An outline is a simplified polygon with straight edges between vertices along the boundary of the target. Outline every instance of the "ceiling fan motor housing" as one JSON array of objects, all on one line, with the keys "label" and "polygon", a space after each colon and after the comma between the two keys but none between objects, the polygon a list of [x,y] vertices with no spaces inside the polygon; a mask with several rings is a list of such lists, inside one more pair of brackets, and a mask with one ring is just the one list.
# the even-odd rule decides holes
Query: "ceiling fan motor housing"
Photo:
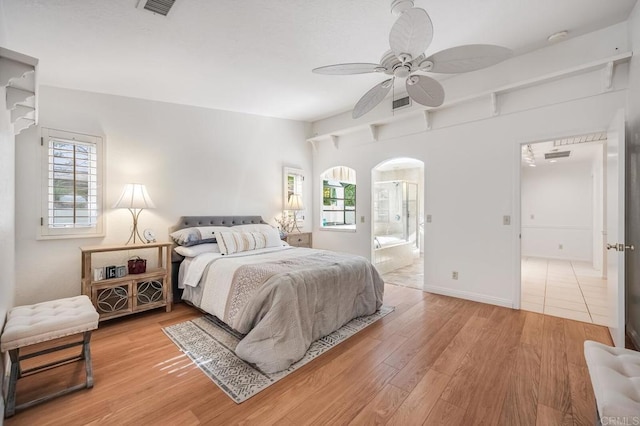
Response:
[{"label": "ceiling fan motor housing", "polygon": [[412,0],[392,0],[391,5],[391,11],[394,16],[398,16],[408,9],[413,7],[414,5],[414,1]]}]

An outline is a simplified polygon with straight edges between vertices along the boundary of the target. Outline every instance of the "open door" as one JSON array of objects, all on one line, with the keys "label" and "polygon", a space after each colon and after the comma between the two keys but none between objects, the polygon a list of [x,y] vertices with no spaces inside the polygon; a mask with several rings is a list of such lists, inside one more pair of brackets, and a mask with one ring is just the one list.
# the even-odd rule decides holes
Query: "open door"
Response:
[{"label": "open door", "polygon": [[607,283],[610,311],[610,332],[615,346],[624,347],[625,343],[625,250],[633,250],[633,245],[625,245],[625,127],[624,110],[619,110],[614,117],[610,125],[607,133],[605,198],[606,208],[606,233],[604,237],[607,250]]}]

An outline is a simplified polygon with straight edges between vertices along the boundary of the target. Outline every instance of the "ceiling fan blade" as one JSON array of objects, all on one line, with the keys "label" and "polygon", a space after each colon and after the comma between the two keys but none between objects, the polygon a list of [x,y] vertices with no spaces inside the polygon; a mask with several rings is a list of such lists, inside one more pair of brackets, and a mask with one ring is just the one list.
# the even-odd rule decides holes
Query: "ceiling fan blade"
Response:
[{"label": "ceiling fan blade", "polygon": [[434,79],[423,75],[413,74],[406,79],[406,88],[409,95],[414,101],[428,107],[439,107],[444,101],[444,89],[440,83]]},{"label": "ceiling fan blade", "polygon": [[320,74],[331,75],[346,75],[357,74],[370,73],[378,71],[383,71],[385,68],[378,64],[368,63],[347,63],[345,64],[339,64],[320,67],[313,69],[312,72]]},{"label": "ceiling fan blade", "polygon": [[[395,55],[403,62],[412,60],[422,54],[430,44],[433,38],[433,26],[430,17],[424,9],[418,8],[410,8],[403,13],[396,21],[393,26],[390,33],[389,40],[391,48]],[[403,56],[409,54],[411,58],[404,58]]]},{"label": "ceiling fan blade", "polygon": [[393,79],[388,79],[370,89],[358,102],[355,106],[352,115],[353,119],[357,119],[370,111],[384,99],[391,89],[393,85]]},{"label": "ceiling fan blade", "polygon": [[466,45],[455,47],[438,52],[426,59],[432,62],[434,66],[428,71],[438,73],[460,73],[473,71],[494,65],[510,57],[513,52],[509,49],[501,46],[476,44],[478,45]]}]

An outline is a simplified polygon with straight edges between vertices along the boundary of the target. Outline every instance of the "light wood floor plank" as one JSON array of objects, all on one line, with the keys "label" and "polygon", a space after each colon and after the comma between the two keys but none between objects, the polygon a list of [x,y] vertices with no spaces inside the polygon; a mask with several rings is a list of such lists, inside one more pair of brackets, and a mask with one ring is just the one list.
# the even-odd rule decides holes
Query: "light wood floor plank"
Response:
[{"label": "light wood floor plank", "polygon": [[568,413],[571,414],[571,401],[565,339],[564,328],[564,320],[555,317],[545,316],[542,352],[541,359],[540,385],[539,387],[538,400],[541,405],[554,409],[564,414]]},{"label": "light wood floor plank", "polygon": [[577,365],[569,362],[569,377],[571,394],[572,412],[575,425],[583,425],[588,426],[593,425],[596,417],[596,408],[594,402],[595,398],[587,367],[583,365]]},{"label": "light wood floor plank", "polygon": [[367,404],[349,424],[356,425],[384,425],[395,412],[405,399],[409,393],[390,384],[388,384]]},{"label": "light wood floor plank", "polygon": [[422,424],[426,426],[440,426],[463,425],[464,411],[442,399],[439,399],[433,408],[427,420]]},{"label": "light wood floor plank", "polygon": [[539,350],[535,347],[529,344],[521,343],[518,348],[515,367],[510,376],[508,388],[502,409],[499,424],[504,426],[517,425],[535,425],[538,402],[538,395],[540,364],[540,359]]},{"label": "light wood floor plank", "polygon": [[535,348],[540,348],[542,344],[543,329],[544,321],[544,315],[532,312],[526,312],[526,319],[521,338],[521,342],[529,345]]},{"label": "light wood floor plank", "polygon": [[433,370],[429,370],[389,420],[387,425],[401,426],[419,424],[423,423],[427,418],[432,409],[438,401],[439,397],[449,381],[451,377]]}]

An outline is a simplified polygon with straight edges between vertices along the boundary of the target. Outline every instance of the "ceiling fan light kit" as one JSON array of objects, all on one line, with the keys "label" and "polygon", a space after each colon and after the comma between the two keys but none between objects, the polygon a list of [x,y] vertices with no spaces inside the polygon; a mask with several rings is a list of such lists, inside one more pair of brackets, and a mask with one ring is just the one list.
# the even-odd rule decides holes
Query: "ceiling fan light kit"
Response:
[{"label": "ceiling fan light kit", "polygon": [[358,118],[369,112],[385,98],[393,86],[396,78],[405,79],[406,90],[411,100],[428,107],[438,107],[444,103],[444,89],[438,81],[419,72],[449,73],[453,74],[473,71],[491,66],[511,57],[511,50],[501,46],[478,44],[454,47],[436,53],[428,57],[424,54],[433,39],[433,25],[427,12],[423,9],[414,7],[414,0],[391,0],[391,12],[398,17],[391,29],[389,37],[390,50],[383,54],[380,64],[368,63],[352,63],[331,65],[312,69],[314,73],[329,75],[347,75],[369,73],[384,73],[391,77],[369,90],[355,105],[352,115],[354,119]]}]

